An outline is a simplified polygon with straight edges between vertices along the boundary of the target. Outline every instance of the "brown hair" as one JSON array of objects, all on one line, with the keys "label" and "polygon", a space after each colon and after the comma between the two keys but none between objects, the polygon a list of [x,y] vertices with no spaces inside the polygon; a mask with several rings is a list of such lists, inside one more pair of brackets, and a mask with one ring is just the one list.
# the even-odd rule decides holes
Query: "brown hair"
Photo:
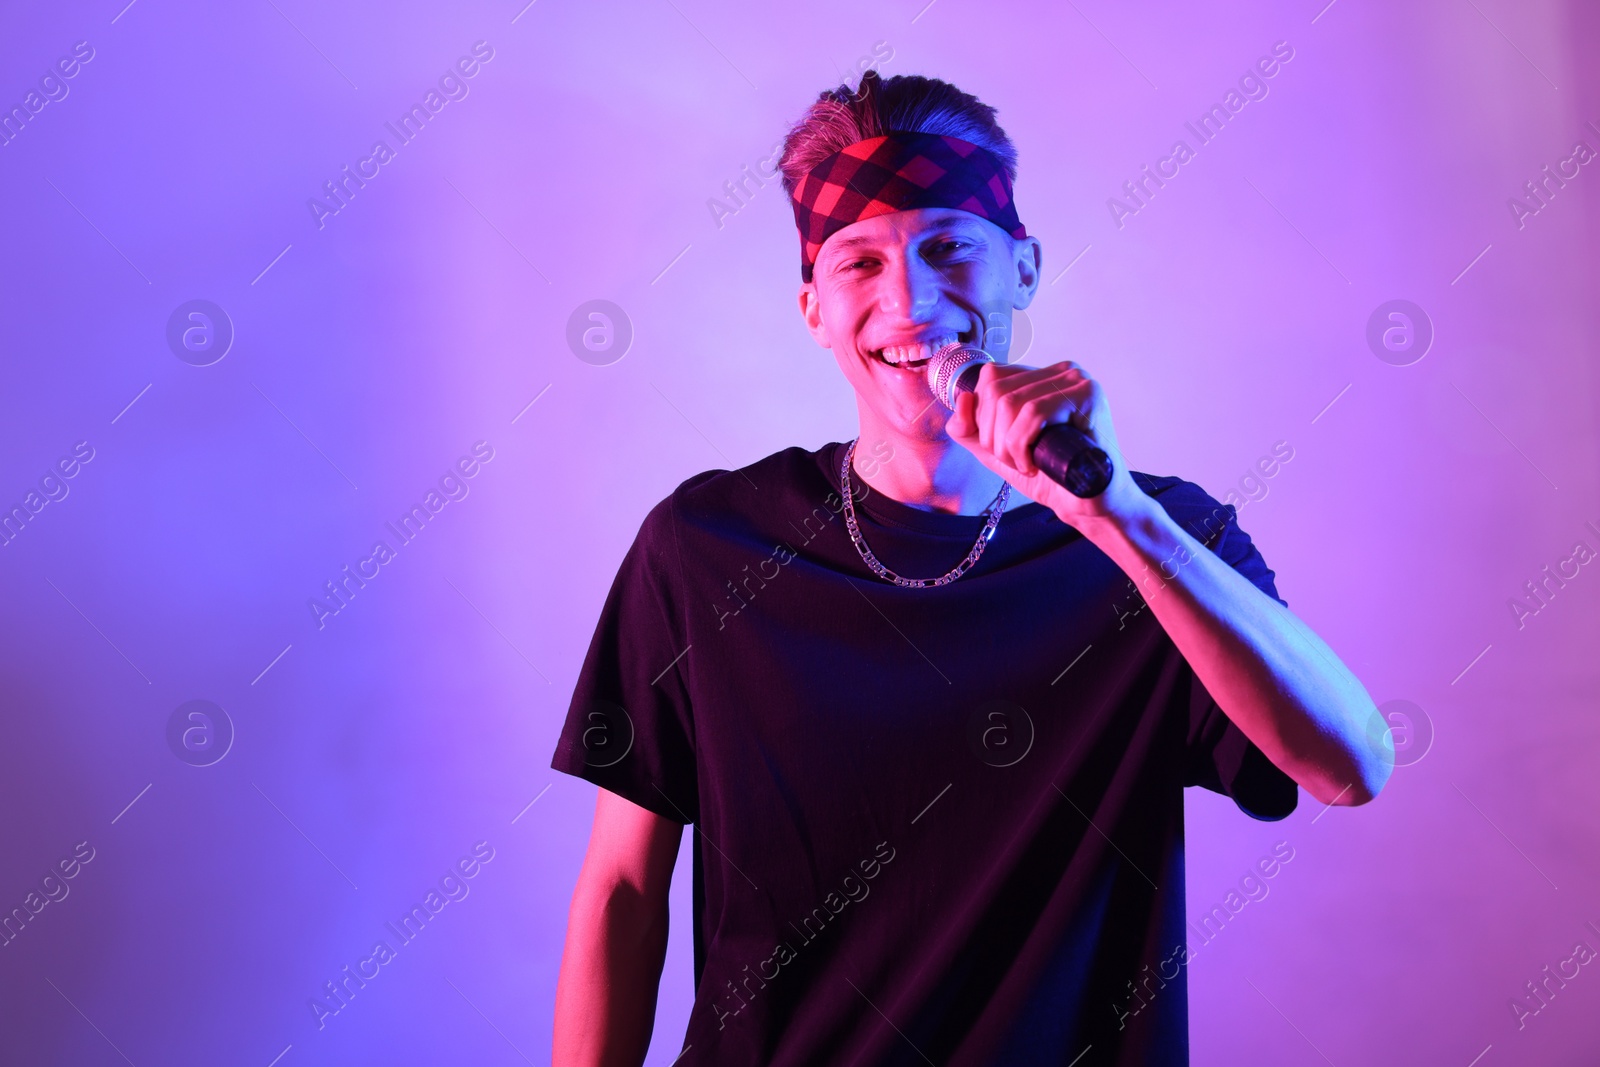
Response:
[{"label": "brown hair", "polygon": [[892,132],[929,133],[959,138],[986,149],[1001,160],[1009,180],[1016,181],[1017,152],[1014,144],[995,120],[997,110],[942,80],[915,75],[896,75],[884,81],[875,70],[867,70],[854,91],[844,84],[823,92],[785,137],[780,166],[784,191],[790,195],[809,170],[826,157],[855,142]]}]

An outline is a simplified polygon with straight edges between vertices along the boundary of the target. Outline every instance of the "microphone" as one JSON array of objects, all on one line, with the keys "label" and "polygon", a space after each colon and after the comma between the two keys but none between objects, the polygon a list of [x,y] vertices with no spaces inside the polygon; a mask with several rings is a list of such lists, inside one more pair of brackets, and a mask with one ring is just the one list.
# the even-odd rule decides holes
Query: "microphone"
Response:
[{"label": "microphone", "polygon": [[[1031,450],[1032,459],[1042,472],[1080,498],[1097,497],[1109,484],[1114,469],[1108,454],[1074,426],[1066,422],[1047,425],[1036,439]],[[954,412],[958,393],[975,391],[982,364],[995,362],[991,355],[978,346],[957,341],[944,346],[929,359],[926,369],[929,388],[945,407]]]}]

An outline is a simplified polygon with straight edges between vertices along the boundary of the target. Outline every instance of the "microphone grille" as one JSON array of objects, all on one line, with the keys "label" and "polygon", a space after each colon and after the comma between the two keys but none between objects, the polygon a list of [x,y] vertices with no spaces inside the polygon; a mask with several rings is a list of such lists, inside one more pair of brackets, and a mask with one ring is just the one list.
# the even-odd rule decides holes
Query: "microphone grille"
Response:
[{"label": "microphone grille", "polygon": [[960,380],[963,372],[977,364],[994,361],[991,355],[976,345],[956,341],[946,345],[935,353],[929,360],[926,370],[929,388],[944,406],[954,411],[956,394],[961,391]]}]

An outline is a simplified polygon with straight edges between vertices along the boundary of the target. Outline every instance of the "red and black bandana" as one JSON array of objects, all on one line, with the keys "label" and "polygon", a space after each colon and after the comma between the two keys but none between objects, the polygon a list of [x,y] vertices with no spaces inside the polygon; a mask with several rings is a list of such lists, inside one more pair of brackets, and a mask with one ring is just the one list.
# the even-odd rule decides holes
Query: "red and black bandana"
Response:
[{"label": "red and black bandana", "polygon": [[792,200],[802,248],[802,280],[810,283],[816,258],[824,242],[834,233],[855,222],[891,212],[932,207],[947,207],[966,211],[990,221],[1017,239],[1028,236],[1015,210],[1010,180],[1001,161],[990,151],[964,140],[936,134],[897,132],[853,143],[817,164],[796,187]]}]

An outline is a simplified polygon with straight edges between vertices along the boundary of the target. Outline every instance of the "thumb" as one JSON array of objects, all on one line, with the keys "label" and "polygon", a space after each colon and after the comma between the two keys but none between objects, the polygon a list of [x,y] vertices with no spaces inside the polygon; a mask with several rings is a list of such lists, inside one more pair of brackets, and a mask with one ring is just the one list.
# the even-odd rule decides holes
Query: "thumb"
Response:
[{"label": "thumb", "polygon": [[956,406],[946,425],[946,429],[950,436],[959,440],[972,437],[976,431],[975,418],[976,397],[972,393],[960,392],[956,398]]}]

